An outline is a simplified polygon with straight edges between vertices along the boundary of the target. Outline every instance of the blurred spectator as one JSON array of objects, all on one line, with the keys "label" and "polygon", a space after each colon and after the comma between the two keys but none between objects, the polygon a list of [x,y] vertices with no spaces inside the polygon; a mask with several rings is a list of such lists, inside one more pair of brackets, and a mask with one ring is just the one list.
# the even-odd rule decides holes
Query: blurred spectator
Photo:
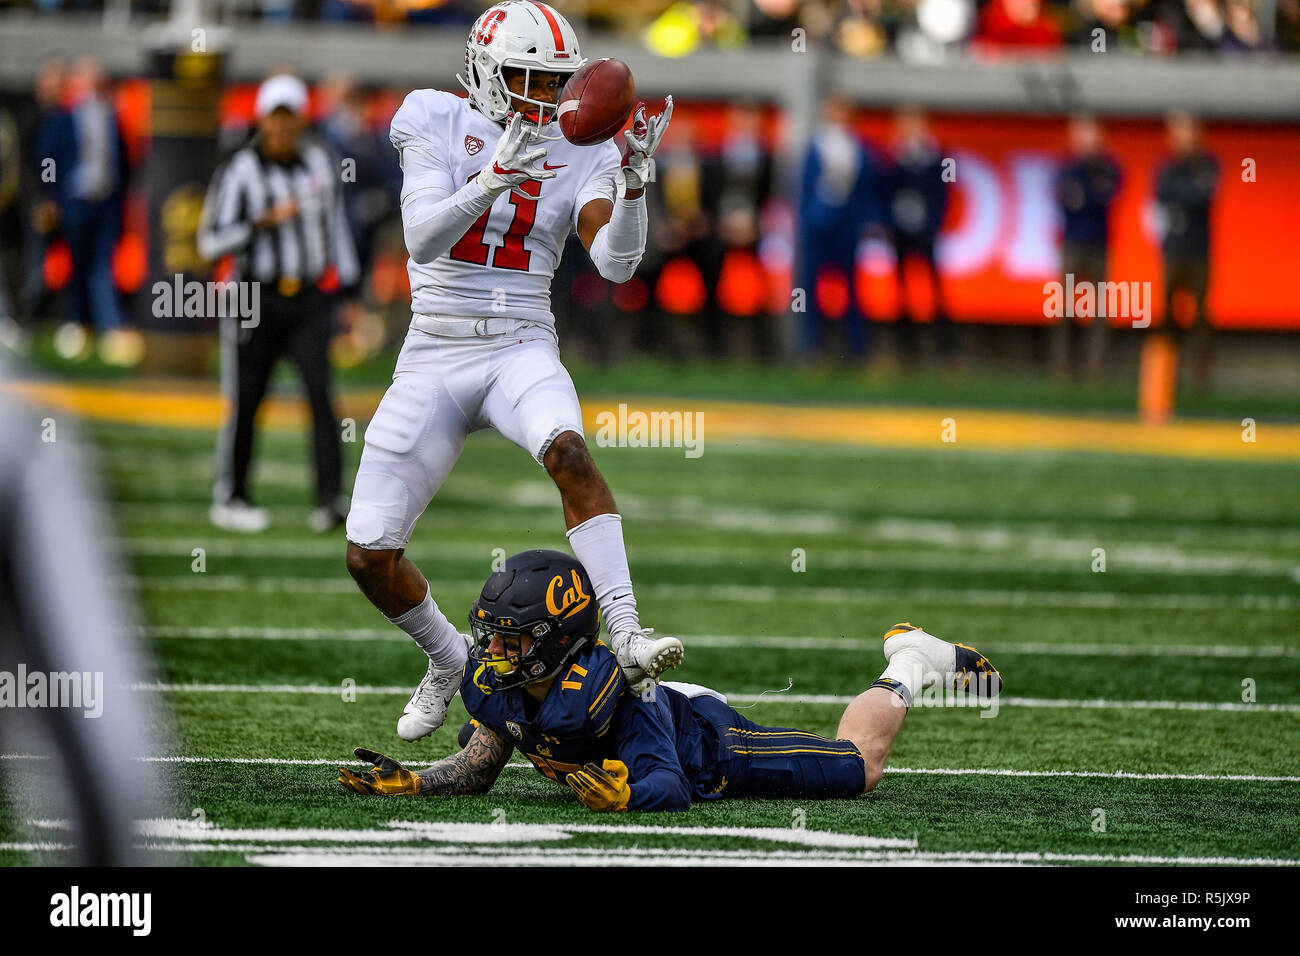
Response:
[{"label": "blurred spectator", "polygon": [[801,0],[750,0],[748,15],[748,36],[753,37],[775,37],[789,39],[794,29],[800,26],[800,12]]},{"label": "blurred spectator", "polygon": [[[323,141],[335,151],[341,172],[343,205],[362,277],[372,277],[376,253],[376,239],[387,222],[398,215],[402,177],[397,153],[388,141],[388,132],[370,121],[368,96],[347,74],[333,74],[321,84],[327,111],[318,125]],[[358,297],[350,297],[341,304],[340,325],[343,333],[335,344],[334,360],[345,366],[362,360],[386,338],[382,318],[371,308],[373,287],[363,280]]]},{"label": "blurred spectator", "polygon": [[[1188,113],[1173,113],[1166,123],[1171,154],[1158,171],[1155,191],[1162,218],[1165,278],[1164,321],[1167,333],[1185,340],[1194,386],[1202,392],[1208,391],[1210,383],[1210,329],[1205,307],[1209,280],[1210,214],[1219,174],[1218,162],[1202,145],[1202,132],[1199,122]],[[1176,303],[1191,300],[1192,315],[1188,323],[1178,321]]]},{"label": "blurred spectator", "polygon": [[324,0],[320,7],[320,19],[353,22],[374,22],[380,24],[414,23],[437,24],[466,24],[474,20],[489,3],[475,3],[469,0],[388,0]]},{"label": "blurred spectator", "polygon": [[1287,52],[1295,52],[1300,51],[1300,0],[1277,0],[1275,39],[1279,48]]},{"label": "blurred spectator", "polygon": [[[99,337],[100,358],[111,364],[134,365],[143,357],[143,344],[137,332],[128,328],[112,272],[114,249],[122,234],[124,207],[129,172],[125,142],[111,97],[109,82],[95,59],[88,57],[79,60],[72,73],[72,108],[52,115],[42,128],[38,149],[42,164],[52,159],[53,183],[41,182],[58,207],[59,220],[70,247],[72,266],[69,289],[73,316],[82,330],[93,329]],[[64,328],[59,335],[65,354],[81,351],[70,344],[77,341],[75,328]]]},{"label": "blurred spectator", "polygon": [[1184,0],[1182,11],[1174,11],[1174,18],[1178,50],[1211,50],[1218,47],[1223,36],[1225,25],[1219,3],[1215,0]]},{"label": "blurred spectator", "polygon": [[[1140,0],[1075,0],[1070,35],[1071,43],[1080,47],[1106,53],[1121,51],[1142,52],[1145,41],[1133,21],[1133,13]],[[1097,48],[1095,44],[1094,31],[1103,30],[1105,48]]]},{"label": "blurred spectator", "polygon": [[18,130],[19,126],[13,105],[0,100],[0,346],[22,354],[26,349],[26,335],[17,320],[17,307],[10,279],[11,274],[17,275],[22,265],[16,260],[23,228],[23,209],[19,198],[23,168]]},{"label": "blurred spectator", "polygon": [[[756,105],[741,103],[733,106],[728,113],[728,126],[719,163],[721,180],[714,211],[717,237],[722,247],[722,260],[717,297],[722,310],[749,323],[754,351],[761,358],[773,358],[773,346],[764,280],[757,259],[762,213],[772,191],[772,160],[761,138],[762,112]],[[731,291],[744,288],[748,294],[745,298],[757,297],[762,303],[756,308],[749,302],[735,301],[742,296],[731,297]]]},{"label": "blurred spectator", "polygon": [[883,0],[846,0],[834,24],[833,37],[836,48],[848,55],[861,58],[872,58],[884,52],[888,43],[888,38],[883,22]]},{"label": "blurred spectator", "polygon": [[[699,296],[683,296],[683,306],[675,306],[672,296],[666,307],[671,313],[699,315],[708,355],[719,355],[725,352],[724,326],[717,305],[716,294],[722,259],[710,207],[720,191],[718,162],[707,159],[696,146],[698,139],[694,122],[688,114],[676,115],[656,158],[659,188],[650,193],[651,201],[662,205],[650,215],[651,245],[640,272],[658,293],[668,285],[686,287],[688,274],[699,282]],[[653,351],[672,347],[653,310],[643,320],[638,344]],[[685,308],[685,302],[693,297],[699,301],[691,308]],[[664,294],[655,296],[662,303]]]},{"label": "blurred spectator", "polygon": [[1268,49],[1272,46],[1263,37],[1253,6],[1253,0],[1227,0],[1225,11],[1225,29],[1220,38],[1218,49],[1225,52],[1240,53],[1260,52]]},{"label": "blurred spectator", "polygon": [[847,285],[847,303],[842,325],[849,355],[860,360],[865,356],[867,345],[867,325],[859,303],[856,275],[856,253],[861,232],[868,216],[872,172],[869,156],[852,125],[852,104],[836,93],[823,99],[820,121],[813,133],[802,169],[798,231],[799,266],[797,287],[804,292],[805,313],[800,345],[805,358],[817,356],[822,350],[826,317],[819,300],[819,278],[828,267],[841,273]]},{"label": "blurred spectator", "polygon": [[320,134],[346,166],[343,178],[343,201],[362,274],[369,274],[373,259],[373,240],[376,231],[385,218],[395,212],[401,187],[401,173],[396,152],[388,141],[387,131],[378,129],[367,115],[368,98],[365,92],[347,75],[333,75],[324,84],[326,99],[333,104],[319,123]]},{"label": "blurred spectator", "polygon": [[894,44],[901,58],[913,62],[940,62],[946,57],[947,51],[965,41],[971,33],[975,17],[973,0],[899,0],[895,12]]},{"label": "blurred spectator", "polygon": [[907,269],[909,262],[917,262],[926,270],[933,306],[934,347],[941,359],[952,362],[956,351],[954,330],[947,311],[941,277],[936,259],[936,241],[947,211],[949,186],[943,181],[943,160],[941,148],[929,129],[925,115],[921,110],[909,107],[899,110],[895,117],[894,139],[891,145],[893,167],[885,183],[885,214],[896,258],[896,276],[899,302],[898,335],[900,352],[905,359],[914,359],[919,353],[915,317],[908,290]]},{"label": "blurred spectator", "polygon": [[1061,32],[1040,0],[989,0],[980,13],[974,46],[989,49],[1009,48],[1046,49],[1059,47],[1061,43]]},{"label": "blurred spectator", "polygon": [[20,122],[19,132],[23,158],[22,164],[23,180],[22,197],[25,213],[23,265],[24,273],[20,294],[19,310],[28,332],[33,323],[43,317],[56,297],[47,284],[45,273],[45,261],[50,243],[58,232],[58,205],[41,181],[42,165],[41,143],[46,128],[61,113],[66,71],[62,59],[52,58],[41,65],[36,74],[31,108]]},{"label": "blurred spectator", "polygon": [[646,28],[644,39],[648,48],[657,55],[667,57],[680,57],[690,55],[702,46],[712,46],[725,49],[743,46],[747,40],[744,27],[731,12],[728,4],[718,0],[680,0],[671,5]]},{"label": "blurred spectator", "polygon": [[[1073,282],[1103,283],[1108,276],[1109,212],[1122,181],[1118,162],[1105,150],[1102,129],[1096,118],[1081,115],[1072,118],[1068,128],[1069,152],[1056,179],[1056,196],[1063,215],[1062,272],[1073,277]],[[1089,320],[1083,366],[1084,377],[1095,382],[1102,378],[1110,325],[1107,317],[1093,316]],[[1050,362],[1053,376],[1065,380],[1071,375],[1076,323],[1074,318],[1063,314],[1052,334]]]}]

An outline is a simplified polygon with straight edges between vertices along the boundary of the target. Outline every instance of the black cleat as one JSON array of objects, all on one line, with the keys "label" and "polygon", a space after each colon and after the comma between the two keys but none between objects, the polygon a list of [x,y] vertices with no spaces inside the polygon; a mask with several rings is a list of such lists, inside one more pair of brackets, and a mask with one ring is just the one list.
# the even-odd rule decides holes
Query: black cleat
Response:
[{"label": "black cleat", "polygon": [[1002,688],[1002,681],[1000,673],[984,655],[975,648],[961,643],[956,643],[956,664],[953,685],[953,689],[966,691],[982,698],[991,698],[999,695]]}]

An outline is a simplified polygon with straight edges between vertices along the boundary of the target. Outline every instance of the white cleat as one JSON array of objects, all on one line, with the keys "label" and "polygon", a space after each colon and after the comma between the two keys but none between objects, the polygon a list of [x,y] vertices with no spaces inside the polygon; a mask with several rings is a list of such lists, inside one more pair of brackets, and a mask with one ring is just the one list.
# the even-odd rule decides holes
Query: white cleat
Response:
[{"label": "white cleat", "polygon": [[438,729],[444,723],[449,703],[458,691],[464,671],[463,663],[438,668],[431,660],[424,678],[409,700],[397,724],[398,736],[407,741],[416,741]]},{"label": "white cleat", "polygon": [[644,694],[647,688],[656,683],[660,675],[667,670],[679,666],[684,656],[684,649],[681,641],[674,637],[653,638],[653,629],[641,628],[634,630],[624,630],[611,635],[611,643],[619,665],[631,690],[638,695]]},{"label": "white cleat", "polygon": [[209,514],[212,523],[225,530],[249,533],[257,533],[265,530],[270,524],[270,514],[264,509],[255,507],[244,501],[237,499],[228,502],[220,502],[212,504]]}]

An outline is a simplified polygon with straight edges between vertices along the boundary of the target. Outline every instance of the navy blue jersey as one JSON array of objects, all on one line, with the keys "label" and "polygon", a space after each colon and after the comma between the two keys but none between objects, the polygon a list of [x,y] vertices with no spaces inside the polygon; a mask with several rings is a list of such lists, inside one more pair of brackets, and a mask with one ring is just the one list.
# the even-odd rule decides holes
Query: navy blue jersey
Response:
[{"label": "navy blue jersey", "polygon": [[1122,181],[1120,168],[1113,158],[1103,153],[1069,158],[1058,171],[1056,183],[1057,199],[1063,213],[1065,242],[1086,245],[1107,246],[1109,213]]},{"label": "navy blue jersey", "polygon": [[689,698],[670,687],[658,686],[654,701],[647,701],[628,691],[612,651],[600,640],[582,651],[557,677],[544,700],[538,704],[523,688],[499,689],[495,675],[482,666],[467,668],[461,687],[462,700],[471,717],[520,750],[540,772],[559,783],[586,763],[618,758],[629,768],[630,810],[684,810],[694,801],[731,796],[856,796],[864,790],[865,775],[859,753],[848,741],[828,741],[812,733],[756,726],[715,697]]}]

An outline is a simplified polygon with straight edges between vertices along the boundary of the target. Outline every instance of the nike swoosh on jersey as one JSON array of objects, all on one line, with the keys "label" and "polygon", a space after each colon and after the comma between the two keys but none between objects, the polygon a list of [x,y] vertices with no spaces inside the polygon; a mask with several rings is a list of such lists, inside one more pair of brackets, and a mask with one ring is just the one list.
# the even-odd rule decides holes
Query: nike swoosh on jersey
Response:
[{"label": "nike swoosh on jersey", "polygon": [[552,165],[543,161],[543,170],[553,170],[567,167],[568,164],[564,164]]}]

